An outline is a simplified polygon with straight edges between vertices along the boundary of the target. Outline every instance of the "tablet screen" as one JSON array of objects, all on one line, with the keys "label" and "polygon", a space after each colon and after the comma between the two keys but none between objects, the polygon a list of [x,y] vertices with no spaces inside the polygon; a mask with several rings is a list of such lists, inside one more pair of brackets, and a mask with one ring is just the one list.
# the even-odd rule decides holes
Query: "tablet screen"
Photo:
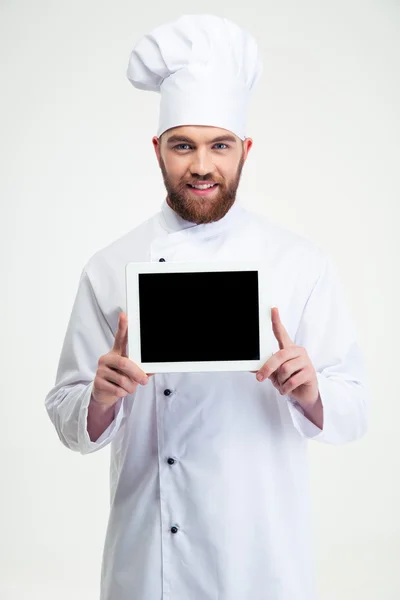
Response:
[{"label": "tablet screen", "polygon": [[241,271],[148,273],[138,275],[139,289],[139,314],[141,334],[141,362],[217,361],[260,360],[258,275],[258,271]]}]

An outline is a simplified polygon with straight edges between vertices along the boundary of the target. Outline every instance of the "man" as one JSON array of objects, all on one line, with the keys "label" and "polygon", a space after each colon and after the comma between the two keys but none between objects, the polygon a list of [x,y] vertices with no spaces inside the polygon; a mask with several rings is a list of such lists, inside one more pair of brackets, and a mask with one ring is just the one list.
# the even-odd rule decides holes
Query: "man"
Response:
[{"label": "man", "polygon": [[[312,243],[241,207],[235,199],[240,175],[253,141],[245,135],[244,117],[249,94],[259,77],[261,68],[254,39],[231,22],[207,15],[190,15],[156,29],[138,43],[130,57],[128,76],[136,88],[161,92],[159,130],[152,140],[168,194],[159,213],[93,256],[83,269],[60,359],[55,385],[46,398],[46,408],[63,444],[85,455],[111,444],[111,507],[103,558],[101,600],[312,600],[316,598],[310,537],[311,528],[308,477],[307,444],[310,439],[333,444],[347,443],[363,437],[367,426],[367,391],[363,362],[347,306],[332,261]],[[128,334],[125,299],[125,265],[131,261],[245,260],[261,257],[269,267],[276,305],[269,316],[276,339],[276,351],[260,370],[261,380],[252,372],[146,374],[125,354]],[[196,313],[190,326],[196,336]],[[210,293],[210,302],[219,303]]]}]

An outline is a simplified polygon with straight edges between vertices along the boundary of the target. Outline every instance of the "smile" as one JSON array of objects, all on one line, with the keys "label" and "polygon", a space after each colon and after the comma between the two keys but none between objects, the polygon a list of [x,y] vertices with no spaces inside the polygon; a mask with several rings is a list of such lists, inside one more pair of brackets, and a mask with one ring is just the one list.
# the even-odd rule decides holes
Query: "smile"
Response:
[{"label": "smile", "polygon": [[187,184],[192,193],[202,196],[210,194],[218,187],[218,184],[210,184],[198,185],[194,186],[190,184]]}]

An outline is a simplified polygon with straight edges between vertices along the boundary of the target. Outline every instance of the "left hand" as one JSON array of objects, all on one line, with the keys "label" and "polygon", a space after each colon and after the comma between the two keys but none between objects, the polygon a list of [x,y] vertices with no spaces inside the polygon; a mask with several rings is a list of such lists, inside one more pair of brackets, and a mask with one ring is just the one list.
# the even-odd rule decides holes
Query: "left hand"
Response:
[{"label": "left hand", "polygon": [[280,319],[278,308],[274,307],[271,311],[272,326],[274,334],[279,344],[280,350],[271,356],[257,373],[257,378],[259,381],[259,374],[263,376],[262,380],[269,378],[281,395],[290,395],[305,409],[310,408],[315,405],[319,397],[318,381],[316,371],[307,353],[306,349],[295,345],[282,323]]}]

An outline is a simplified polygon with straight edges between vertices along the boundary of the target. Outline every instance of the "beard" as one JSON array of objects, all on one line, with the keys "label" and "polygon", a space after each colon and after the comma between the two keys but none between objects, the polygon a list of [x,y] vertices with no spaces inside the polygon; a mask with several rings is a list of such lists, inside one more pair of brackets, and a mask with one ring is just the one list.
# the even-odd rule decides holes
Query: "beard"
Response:
[{"label": "beard", "polygon": [[176,185],[173,184],[168,176],[163,159],[160,159],[160,166],[162,173],[164,182],[168,195],[167,202],[180,217],[184,220],[198,224],[203,224],[215,222],[223,218],[235,202],[237,190],[240,180],[244,162],[244,153],[242,153],[234,179],[226,184],[215,179],[210,174],[202,177],[195,177],[196,181],[202,181],[206,182],[210,180],[214,181],[219,184],[217,190],[212,194],[212,198],[197,196],[190,192],[186,182],[182,182]]}]

